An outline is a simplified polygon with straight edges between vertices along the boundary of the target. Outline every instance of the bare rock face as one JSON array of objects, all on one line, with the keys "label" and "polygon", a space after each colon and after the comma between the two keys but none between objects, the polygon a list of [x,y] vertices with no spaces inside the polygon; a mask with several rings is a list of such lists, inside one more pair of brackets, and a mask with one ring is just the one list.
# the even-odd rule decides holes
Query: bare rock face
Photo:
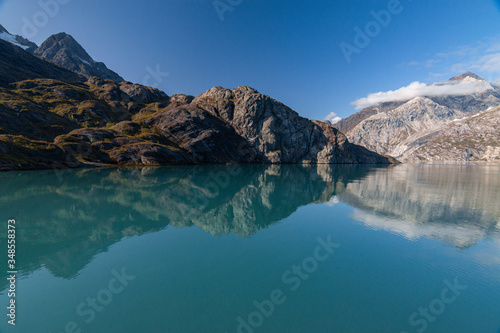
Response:
[{"label": "bare rock face", "polygon": [[393,110],[386,113],[380,113],[372,116],[363,121],[350,131],[348,135],[349,140],[375,151],[397,157],[401,157],[405,151],[419,144],[421,138],[429,133],[440,125],[456,119],[463,118],[465,114],[459,111],[453,110],[440,105],[427,98],[421,97],[417,97]]},{"label": "bare rock face", "polygon": [[77,73],[87,78],[94,76],[96,76],[118,82],[123,81],[123,78],[116,73],[106,67],[104,63],[94,61],[91,57],[73,37],[65,33],[60,33],[51,36],[40,45],[34,52],[34,54],[50,61],[62,67]]},{"label": "bare rock face", "polygon": [[403,156],[405,160],[412,163],[438,162],[443,163],[489,162],[500,162],[500,107],[496,107],[474,116],[467,117],[445,125],[436,130],[432,137],[429,141],[415,149],[408,152]]},{"label": "bare rock face", "polygon": [[307,149],[310,144],[310,135],[315,127],[313,123],[301,117],[296,113],[284,105],[248,87],[242,87],[232,90],[216,87],[197,97],[193,102],[214,115],[223,119],[234,127],[237,133],[247,140],[257,150],[265,156],[266,162],[275,163],[286,163],[299,162],[312,159],[307,156]]},{"label": "bare rock face", "polygon": [[300,116],[294,111],[285,105],[249,87],[241,87],[231,90],[219,87],[215,87],[196,97],[191,103],[219,118],[231,125],[239,135],[247,141],[252,148],[260,154],[266,163],[389,163],[388,159],[350,144],[343,134],[326,123],[309,120]]},{"label": "bare rock face", "polygon": [[175,94],[170,97],[170,102],[180,104],[188,104],[192,102],[194,100],[194,96],[182,94]]},{"label": "bare rock face", "polygon": [[334,127],[341,131],[343,133],[347,134],[360,123],[371,116],[380,113],[385,113],[398,107],[405,102],[387,102],[379,105],[368,107],[345,118],[334,124]]},{"label": "bare rock face", "polygon": [[164,137],[186,150],[194,161],[198,163],[257,163],[262,162],[257,153],[232,127],[221,119],[195,106],[181,106],[173,109],[163,111],[158,114],[147,121],[146,124],[152,124],[159,132]]},{"label": "bare rock face", "polygon": [[127,95],[130,100],[134,102],[147,103],[151,103],[164,100],[168,100],[168,96],[163,92],[155,88],[145,86],[138,84],[133,84],[129,82],[122,82],[118,88]]}]

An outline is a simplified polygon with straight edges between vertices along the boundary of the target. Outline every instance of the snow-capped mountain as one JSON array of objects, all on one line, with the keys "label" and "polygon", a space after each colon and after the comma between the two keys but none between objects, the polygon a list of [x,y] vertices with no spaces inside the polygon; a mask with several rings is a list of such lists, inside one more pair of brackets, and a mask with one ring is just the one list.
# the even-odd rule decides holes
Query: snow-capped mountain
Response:
[{"label": "snow-capped mountain", "polygon": [[1,24],[0,27],[0,39],[4,40],[13,44],[19,47],[28,52],[33,53],[37,47],[38,46],[34,43],[20,36],[10,34]]},{"label": "snow-capped mountain", "polygon": [[19,47],[29,53],[43,58],[64,68],[88,78],[95,76],[105,79],[109,79],[119,83],[125,80],[122,77],[113,71],[107,68],[104,63],[94,61],[90,55],[85,50],[73,37],[65,33],[61,33],[53,35],[46,39],[39,47],[34,43],[20,36],[11,34],[0,24],[0,40],[4,40]]},{"label": "snow-capped mountain", "polygon": [[[447,81],[424,86],[417,89],[428,92],[428,96],[417,96],[405,101],[388,102],[366,108],[334,125],[346,134],[350,142],[364,146],[381,154],[390,155],[403,162],[421,163],[440,162],[500,161],[500,150],[497,145],[500,140],[500,132],[491,125],[498,123],[500,115],[496,108],[500,105],[500,87],[486,81],[474,73],[466,72]],[[483,135],[480,140],[469,139],[481,135],[482,130],[489,135]],[[484,116],[476,117],[476,115],[487,111]],[[465,138],[470,138],[464,143]]]}]

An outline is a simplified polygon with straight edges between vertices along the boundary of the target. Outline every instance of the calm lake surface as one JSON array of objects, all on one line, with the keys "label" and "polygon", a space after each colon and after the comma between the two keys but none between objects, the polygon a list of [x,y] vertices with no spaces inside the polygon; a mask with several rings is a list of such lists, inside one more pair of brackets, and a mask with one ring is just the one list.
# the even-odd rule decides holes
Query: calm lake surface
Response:
[{"label": "calm lake surface", "polygon": [[[500,166],[420,166],[402,165],[390,167],[321,165],[308,167],[286,166],[206,166],[53,171],[0,172],[1,248],[4,252],[0,268],[2,318],[0,332],[203,332],[368,332],[411,332],[500,333]],[[15,328],[8,324],[7,221],[10,217],[16,220],[17,267]]]}]

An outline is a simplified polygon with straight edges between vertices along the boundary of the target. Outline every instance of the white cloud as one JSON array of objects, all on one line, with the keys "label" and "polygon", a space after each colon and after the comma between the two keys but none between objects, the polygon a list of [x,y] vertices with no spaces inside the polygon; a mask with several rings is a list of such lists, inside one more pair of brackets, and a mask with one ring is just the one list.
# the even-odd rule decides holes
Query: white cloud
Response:
[{"label": "white cloud", "polygon": [[330,124],[335,124],[339,122],[343,118],[336,116],[338,115],[334,112],[332,112],[326,116],[323,121],[328,122],[332,123]]},{"label": "white cloud", "polygon": [[467,71],[477,71],[488,74],[496,74],[500,73],[500,53],[494,53],[485,55],[475,59],[468,61],[457,63],[451,66],[451,72],[457,73]]},{"label": "white cloud", "polygon": [[[427,68],[432,68],[436,69],[436,64],[440,63],[439,71],[447,73],[442,75],[456,75],[468,71],[472,71],[489,78],[492,82],[492,78],[500,74],[500,36],[490,38],[483,38],[474,43],[460,46],[450,51],[438,53],[432,58],[424,61],[412,61],[407,64],[409,66]],[[438,76],[431,73],[430,76]]]},{"label": "white cloud", "polygon": [[479,62],[480,68],[480,70],[489,73],[493,73],[500,72],[500,53],[497,53],[493,54],[487,55],[481,58]]},{"label": "white cloud", "polygon": [[442,59],[430,59],[423,62],[411,61],[408,64],[408,66],[422,66],[428,68],[432,67],[436,64],[442,61],[440,60]]},{"label": "white cloud", "polygon": [[385,92],[380,92],[369,94],[367,97],[361,98],[351,103],[356,109],[360,109],[385,102],[396,101],[406,101],[418,96],[425,96],[430,97],[437,96],[462,95],[485,91],[492,88],[491,84],[486,81],[471,79],[468,78],[461,81],[447,81],[430,85],[416,81],[407,86],[398,89]]},{"label": "white cloud", "polygon": [[500,41],[494,41],[496,42],[492,42],[489,46],[486,51],[486,53],[500,52]]}]

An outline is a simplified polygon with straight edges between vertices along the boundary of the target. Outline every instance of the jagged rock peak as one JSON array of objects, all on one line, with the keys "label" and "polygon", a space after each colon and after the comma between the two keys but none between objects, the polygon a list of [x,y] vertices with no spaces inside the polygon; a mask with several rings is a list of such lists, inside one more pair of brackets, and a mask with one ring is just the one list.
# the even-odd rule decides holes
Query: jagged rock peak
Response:
[{"label": "jagged rock peak", "polygon": [[422,96],[418,96],[416,97],[415,97],[406,103],[418,104],[421,103],[436,103],[427,97]]},{"label": "jagged rock peak", "polygon": [[224,88],[220,86],[215,86],[203,93],[197,96],[197,98],[211,97],[214,98],[232,98],[237,95],[260,94],[257,90],[251,87],[247,86],[240,86],[236,88],[232,89]]},{"label": "jagged rock peak", "polygon": [[227,108],[227,103],[232,103],[238,100],[244,99],[246,96],[263,97],[267,97],[261,94],[255,89],[248,86],[242,86],[232,89],[224,88],[219,86],[215,86],[205,92],[198,95],[193,101],[196,104],[218,104],[223,103],[216,108]]},{"label": "jagged rock peak", "polygon": [[94,76],[112,80],[116,82],[120,82],[124,79],[113,71],[107,68],[105,64],[101,62],[96,62],[76,40],[69,34],[63,32],[53,35],[48,38],[35,50],[34,54],[44,58],[65,68],[75,72],[87,78]]},{"label": "jagged rock peak", "polygon": [[81,45],[70,35],[66,33],[62,32],[53,35],[46,39],[34,53],[44,58],[51,58],[55,57],[58,52],[64,49],[68,49],[75,55],[79,56],[83,60],[92,64],[94,61]]},{"label": "jagged rock peak", "polygon": [[481,77],[476,74],[469,71],[467,71],[461,75],[457,76],[451,78],[450,81],[458,81],[466,79],[467,77],[478,80],[485,81],[484,78]]},{"label": "jagged rock peak", "polygon": [[240,86],[232,90],[234,93],[251,94],[258,94],[259,92],[255,89],[251,87],[247,86]]},{"label": "jagged rock peak", "polygon": [[[429,106],[436,107],[440,105],[428,97],[422,96],[417,96],[407,102],[402,104],[399,108],[404,107],[402,108],[421,107],[427,107]],[[397,111],[398,108],[393,109]]]}]

